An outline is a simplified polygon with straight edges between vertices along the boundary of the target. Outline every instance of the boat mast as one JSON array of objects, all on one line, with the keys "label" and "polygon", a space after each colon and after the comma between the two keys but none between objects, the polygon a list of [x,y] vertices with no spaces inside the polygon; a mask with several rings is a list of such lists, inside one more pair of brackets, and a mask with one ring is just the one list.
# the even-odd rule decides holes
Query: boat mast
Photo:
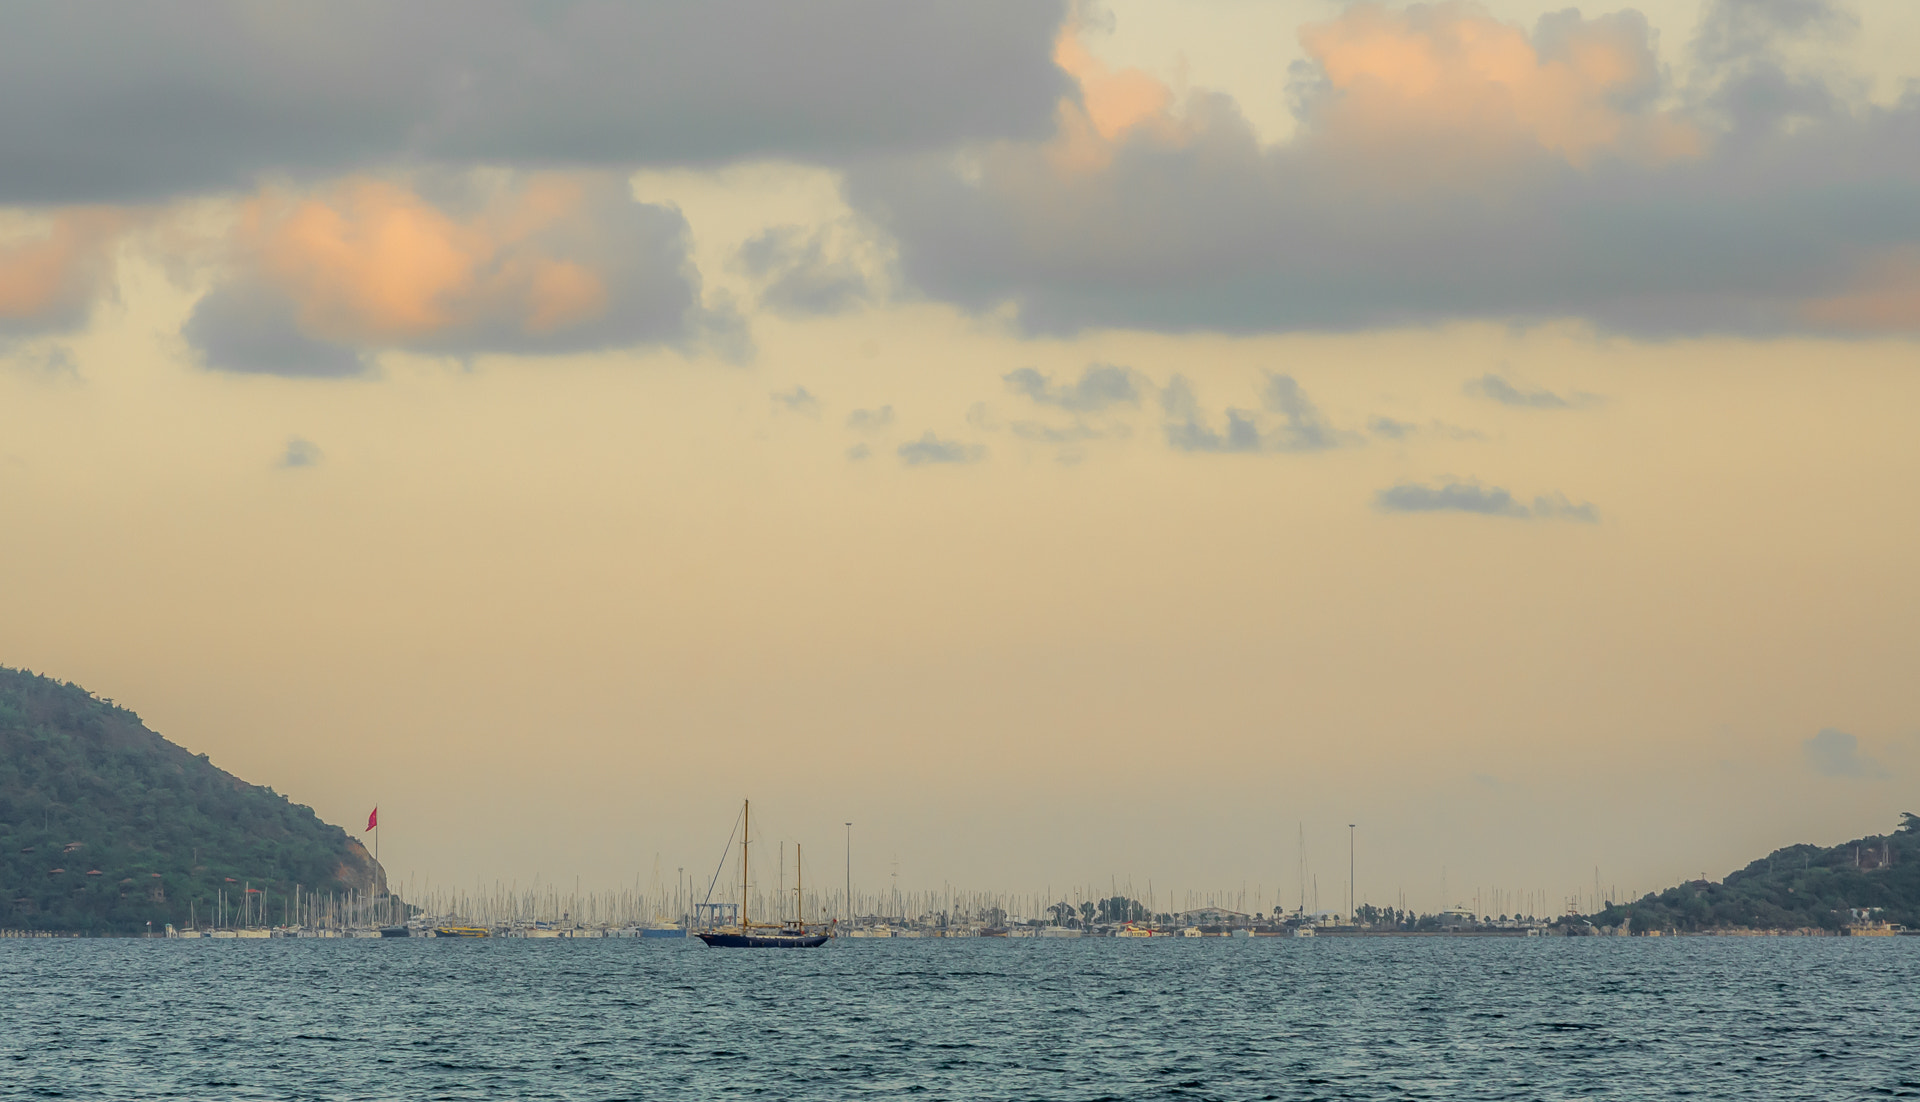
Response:
[{"label": "boat mast", "polygon": [[801,858],[801,844],[796,841],[796,922],[804,929],[804,903]]},{"label": "boat mast", "polygon": [[743,799],[742,874],[742,891],[739,918],[743,935],[748,928],[747,913],[748,870],[748,839],[750,835],[750,801]]}]

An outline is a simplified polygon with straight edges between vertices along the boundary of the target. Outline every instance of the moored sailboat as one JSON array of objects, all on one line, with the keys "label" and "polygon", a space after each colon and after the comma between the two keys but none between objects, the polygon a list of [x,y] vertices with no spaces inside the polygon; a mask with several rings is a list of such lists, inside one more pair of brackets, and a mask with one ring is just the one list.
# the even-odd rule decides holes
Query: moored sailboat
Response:
[{"label": "moored sailboat", "polygon": [[748,848],[750,840],[750,802],[743,801],[741,865],[741,891],[737,925],[694,932],[709,947],[746,948],[807,948],[820,946],[831,938],[830,924],[810,928],[804,921],[804,897],[801,893],[799,849],[796,845],[796,916],[794,920],[768,924],[750,922],[748,915]]}]

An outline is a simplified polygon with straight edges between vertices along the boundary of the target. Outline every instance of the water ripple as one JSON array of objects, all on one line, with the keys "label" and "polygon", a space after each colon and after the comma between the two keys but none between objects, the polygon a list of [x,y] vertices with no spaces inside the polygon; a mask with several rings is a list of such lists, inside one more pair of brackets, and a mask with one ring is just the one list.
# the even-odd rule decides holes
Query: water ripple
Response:
[{"label": "water ripple", "polygon": [[1033,1100],[1587,1099],[1920,1097],[1920,939],[1416,940],[914,941],[841,942],[812,953],[752,953],[657,941],[0,941],[0,1097],[115,1099],[664,1099],[751,1096],[797,1100],[878,1097]]}]

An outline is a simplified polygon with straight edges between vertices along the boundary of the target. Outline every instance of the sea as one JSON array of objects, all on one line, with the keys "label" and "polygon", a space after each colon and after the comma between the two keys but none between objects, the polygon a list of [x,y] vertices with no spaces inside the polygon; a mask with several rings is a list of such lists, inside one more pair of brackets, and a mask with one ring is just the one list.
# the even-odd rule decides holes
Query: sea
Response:
[{"label": "sea", "polygon": [[1159,1099],[1862,1099],[1920,1097],[1920,938],[851,940],[814,950],[723,950],[679,940],[0,940],[0,1098],[389,1100],[858,1099],[1134,1100]]}]

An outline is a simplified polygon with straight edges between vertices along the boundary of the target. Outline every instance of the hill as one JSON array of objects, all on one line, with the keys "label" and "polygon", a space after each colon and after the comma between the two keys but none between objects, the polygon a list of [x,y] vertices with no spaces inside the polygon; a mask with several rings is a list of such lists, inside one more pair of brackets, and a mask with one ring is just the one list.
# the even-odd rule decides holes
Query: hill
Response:
[{"label": "hill", "polygon": [[356,839],[268,788],[248,784],[148,729],[136,714],[75,685],[0,666],[0,928],[132,934],[171,923],[185,929],[192,914],[204,925],[222,898],[230,909],[249,897],[273,923],[281,922],[294,893],[384,893],[385,875]]},{"label": "hill", "polygon": [[1920,817],[1908,812],[1894,834],[1864,837],[1831,848],[1802,844],[1781,849],[1725,877],[1722,882],[1692,881],[1626,904],[1613,904],[1586,920],[1594,926],[1615,927],[1628,922],[1633,932],[1664,931],[1839,929],[1864,922],[1884,921],[1920,929]]}]

